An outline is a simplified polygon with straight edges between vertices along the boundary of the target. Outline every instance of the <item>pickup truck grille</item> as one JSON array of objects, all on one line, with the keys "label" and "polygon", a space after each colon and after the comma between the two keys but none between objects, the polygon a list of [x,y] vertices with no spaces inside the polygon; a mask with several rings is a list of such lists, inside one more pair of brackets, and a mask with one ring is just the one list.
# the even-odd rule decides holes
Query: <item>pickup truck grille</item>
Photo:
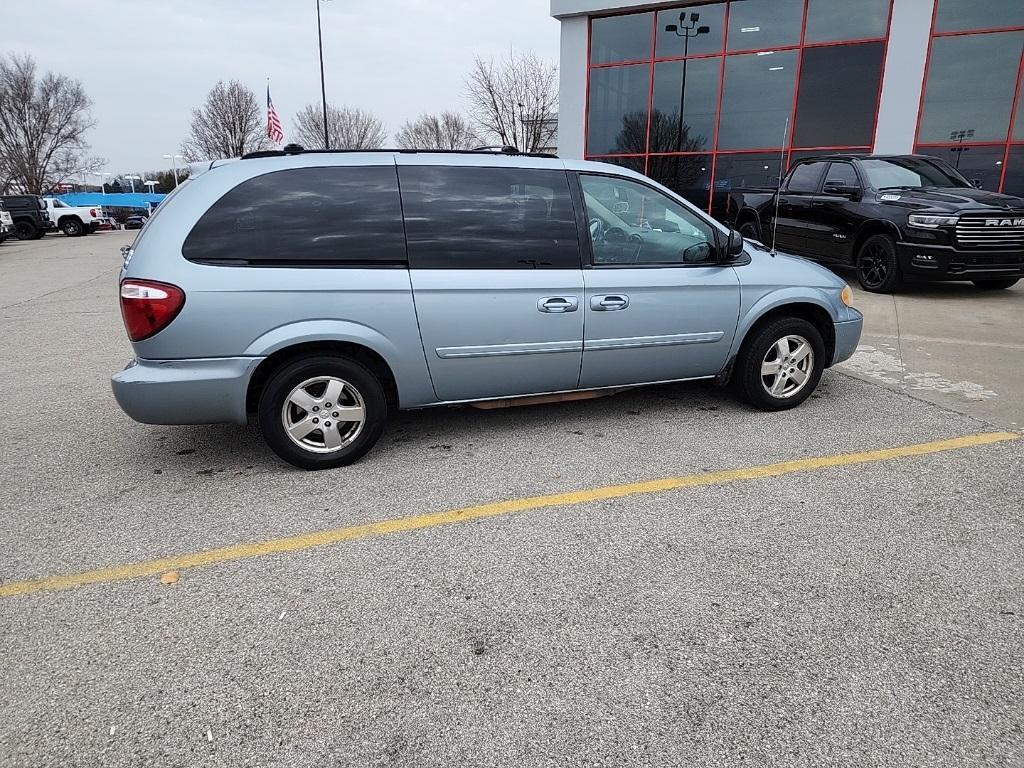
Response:
[{"label": "pickup truck grille", "polygon": [[956,227],[956,236],[958,244],[964,248],[1009,249],[1024,249],[1024,211],[1011,212],[1003,212],[986,215],[971,215],[961,217]]}]

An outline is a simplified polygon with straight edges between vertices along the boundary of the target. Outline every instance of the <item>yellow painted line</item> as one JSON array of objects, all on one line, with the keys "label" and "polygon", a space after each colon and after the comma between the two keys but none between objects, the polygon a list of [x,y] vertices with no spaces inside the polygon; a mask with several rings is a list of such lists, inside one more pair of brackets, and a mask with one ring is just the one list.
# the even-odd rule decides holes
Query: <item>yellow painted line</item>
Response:
[{"label": "yellow painted line", "polygon": [[812,470],[877,462],[968,448],[1019,439],[1021,434],[1009,432],[992,432],[894,448],[793,460],[774,464],[690,475],[548,495],[509,500],[452,510],[411,516],[354,526],[226,547],[71,574],[10,583],[0,585],[0,598],[154,576],[168,571],[258,557],[312,549],[342,542],[504,515],[512,513],[688,488],[777,476]]}]

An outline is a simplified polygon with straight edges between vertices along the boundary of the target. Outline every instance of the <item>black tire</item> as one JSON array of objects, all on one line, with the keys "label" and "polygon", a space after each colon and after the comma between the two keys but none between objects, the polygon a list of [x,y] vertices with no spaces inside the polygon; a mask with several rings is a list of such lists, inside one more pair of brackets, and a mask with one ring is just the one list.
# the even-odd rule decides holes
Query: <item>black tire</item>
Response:
[{"label": "black tire", "polygon": [[747,221],[740,225],[738,230],[741,235],[746,238],[762,242],[762,238],[759,226],[753,221]]},{"label": "black tire", "polygon": [[15,234],[18,239],[23,241],[37,239],[39,230],[35,225],[28,221],[24,220],[15,221]]},{"label": "black tire", "polygon": [[72,218],[66,218],[61,222],[60,227],[61,231],[68,237],[78,237],[85,234],[85,227],[78,219]]},{"label": "black tire", "polygon": [[[732,382],[739,394],[754,407],[767,411],[779,411],[796,407],[809,397],[818,385],[826,364],[824,342],[818,329],[808,321],[793,317],[781,317],[756,330],[745,340],[734,368]],[[805,369],[799,362],[794,366],[779,366],[786,369],[795,367],[806,374],[799,388],[788,394],[778,396],[769,392],[770,385],[776,382],[778,375],[762,375],[762,364],[781,356],[777,344],[788,337],[799,337],[811,347],[811,358]],[[791,346],[791,352],[799,354],[800,346]],[[783,392],[789,387],[788,383],[781,388]],[[787,382],[791,378],[783,374]]]},{"label": "black tire", "polygon": [[[377,377],[360,363],[344,357],[323,355],[299,359],[283,366],[273,373],[264,386],[259,399],[258,412],[259,425],[265,441],[280,458],[296,467],[309,470],[329,469],[351,464],[367,453],[376,443],[383,431],[387,417],[387,404],[383,387]],[[326,389],[318,392],[319,383],[311,385],[304,393],[312,396],[311,403],[317,403],[308,411],[293,405],[285,414],[285,404],[292,392],[306,381],[329,377],[344,383],[342,406],[348,408],[358,407],[361,399],[364,419],[358,430],[353,431],[353,423],[334,416],[334,422],[328,421],[337,410],[326,411]],[[312,412],[320,408],[319,413],[329,414],[302,439],[318,445],[303,447],[287,432],[284,418],[294,418],[297,422],[313,421],[317,417]],[[327,444],[325,425],[339,433],[340,447],[331,449]],[[331,407],[338,408],[336,401]]]},{"label": "black tire", "polygon": [[1007,279],[985,280],[973,280],[974,285],[983,290],[997,290],[1010,288],[1018,282],[1019,278],[1011,278]]},{"label": "black tire", "polygon": [[867,238],[861,246],[857,255],[857,273],[859,283],[866,291],[876,293],[891,293],[902,287],[903,275],[897,257],[896,243],[890,235],[876,234]]}]

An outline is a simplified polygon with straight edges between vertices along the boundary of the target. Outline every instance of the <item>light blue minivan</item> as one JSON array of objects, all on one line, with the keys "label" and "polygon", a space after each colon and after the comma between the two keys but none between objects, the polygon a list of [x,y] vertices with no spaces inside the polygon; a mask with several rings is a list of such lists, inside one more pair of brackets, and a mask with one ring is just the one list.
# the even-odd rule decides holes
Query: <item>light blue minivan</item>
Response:
[{"label": "light blue minivan", "polygon": [[311,152],[294,147],[218,162],[183,185],[159,207],[126,253],[120,277],[120,307],[137,357],[112,379],[115,398],[129,417],[150,424],[245,423],[254,415],[268,444],[284,461],[310,470],[355,462],[378,441],[390,409],[521,398],[533,402],[662,382],[702,379],[730,382],[754,407],[773,411],[797,406],[813,392],[825,368],[851,356],[861,335],[862,315],[850,306],[850,289],[827,269],[744,240],[668,189],[621,166],[512,152]]}]

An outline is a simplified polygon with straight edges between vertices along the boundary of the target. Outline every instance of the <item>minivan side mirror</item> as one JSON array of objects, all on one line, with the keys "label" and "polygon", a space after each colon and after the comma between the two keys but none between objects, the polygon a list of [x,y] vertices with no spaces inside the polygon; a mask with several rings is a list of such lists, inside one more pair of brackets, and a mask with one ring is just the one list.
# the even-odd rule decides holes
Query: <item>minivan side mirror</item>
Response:
[{"label": "minivan side mirror", "polygon": [[744,238],[736,229],[730,229],[726,241],[721,260],[724,264],[730,262],[743,253],[744,247]]}]

